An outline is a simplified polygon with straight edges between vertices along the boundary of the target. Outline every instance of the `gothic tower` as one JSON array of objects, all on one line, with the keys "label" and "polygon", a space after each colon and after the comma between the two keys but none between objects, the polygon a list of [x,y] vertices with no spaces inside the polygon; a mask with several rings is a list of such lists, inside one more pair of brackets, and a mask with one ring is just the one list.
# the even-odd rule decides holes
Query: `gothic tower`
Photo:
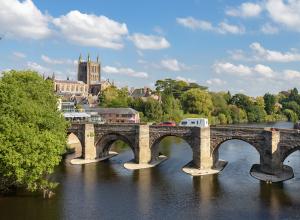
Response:
[{"label": "gothic tower", "polygon": [[97,55],[97,60],[95,61],[91,61],[89,53],[86,61],[83,61],[82,58],[81,54],[80,54],[78,62],[78,81],[82,81],[87,84],[89,89],[89,93],[95,93],[94,89],[98,86],[96,85],[100,85],[101,77],[101,65],[99,61],[99,57]]}]

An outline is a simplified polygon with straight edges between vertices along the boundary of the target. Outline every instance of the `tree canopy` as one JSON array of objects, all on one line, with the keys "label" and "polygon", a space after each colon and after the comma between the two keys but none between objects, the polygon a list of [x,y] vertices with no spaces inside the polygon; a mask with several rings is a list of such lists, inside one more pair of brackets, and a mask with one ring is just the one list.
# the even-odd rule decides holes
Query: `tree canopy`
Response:
[{"label": "tree canopy", "polygon": [[53,92],[53,85],[51,81],[42,79],[36,72],[28,71],[12,71],[4,73],[0,81],[0,191],[2,192],[13,187],[23,187],[31,191],[43,190],[51,188],[55,185],[47,180],[49,174],[53,172],[54,167],[61,161],[61,155],[64,153],[66,144],[66,132],[67,124],[60,112],[57,109],[57,99]]}]

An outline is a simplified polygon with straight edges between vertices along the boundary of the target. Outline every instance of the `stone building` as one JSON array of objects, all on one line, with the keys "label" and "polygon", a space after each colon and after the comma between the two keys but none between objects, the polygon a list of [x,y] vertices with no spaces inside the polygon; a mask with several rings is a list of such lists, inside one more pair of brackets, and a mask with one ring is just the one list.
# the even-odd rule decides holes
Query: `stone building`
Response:
[{"label": "stone building", "polygon": [[89,94],[96,95],[100,92],[101,88],[101,65],[99,61],[99,57],[98,56],[96,61],[91,61],[90,56],[89,54],[88,57],[86,61],[82,61],[82,56],[80,55],[78,62],[78,81],[81,81],[88,85],[88,90]]}]

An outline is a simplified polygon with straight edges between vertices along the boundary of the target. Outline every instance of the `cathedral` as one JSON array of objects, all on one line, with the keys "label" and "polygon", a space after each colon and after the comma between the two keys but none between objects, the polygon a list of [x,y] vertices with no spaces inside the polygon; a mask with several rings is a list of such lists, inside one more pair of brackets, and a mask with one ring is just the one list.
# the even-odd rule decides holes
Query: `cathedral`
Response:
[{"label": "cathedral", "polygon": [[78,60],[78,64],[77,81],[66,79],[68,80],[57,80],[53,74],[52,79],[54,82],[54,88],[56,93],[62,95],[70,95],[83,96],[87,97],[88,95],[97,96],[101,90],[103,90],[110,85],[109,81],[101,81],[101,65],[98,56],[96,61],[91,61],[89,54],[87,60],[83,60],[81,54]]}]

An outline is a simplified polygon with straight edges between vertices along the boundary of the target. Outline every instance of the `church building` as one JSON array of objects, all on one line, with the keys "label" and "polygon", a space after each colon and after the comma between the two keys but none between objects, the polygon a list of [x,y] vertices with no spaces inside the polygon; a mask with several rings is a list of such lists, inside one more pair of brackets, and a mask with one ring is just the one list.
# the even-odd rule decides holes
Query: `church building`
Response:
[{"label": "church building", "polygon": [[106,88],[108,82],[106,81],[101,82],[101,65],[98,56],[96,61],[91,61],[89,54],[87,60],[83,60],[81,54],[78,60],[78,64],[77,81],[69,80],[69,78],[66,80],[57,80],[53,74],[52,80],[54,81],[54,88],[57,93],[63,95],[68,95],[87,96],[90,94],[94,96],[97,96],[101,90],[102,83]]}]

